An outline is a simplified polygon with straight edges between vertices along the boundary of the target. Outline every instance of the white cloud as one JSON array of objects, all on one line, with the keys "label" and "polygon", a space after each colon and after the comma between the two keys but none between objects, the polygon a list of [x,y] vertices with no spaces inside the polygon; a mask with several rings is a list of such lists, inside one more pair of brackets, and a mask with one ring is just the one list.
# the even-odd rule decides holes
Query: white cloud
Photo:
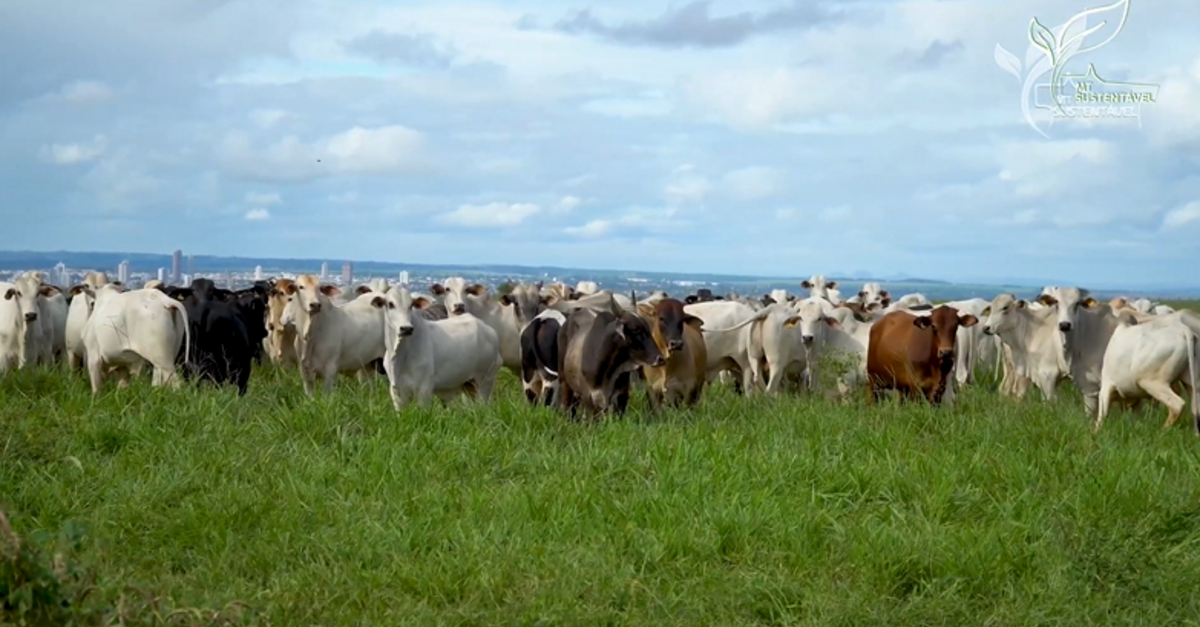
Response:
[{"label": "white cloud", "polygon": [[78,80],[65,85],[58,91],[48,96],[49,99],[64,102],[75,105],[95,104],[115,98],[116,94],[105,82],[90,80]]},{"label": "white cloud", "polygon": [[677,218],[678,211],[671,207],[659,209],[634,207],[626,210],[614,218],[592,220],[580,226],[568,227],[563,230],[565,234],[585,238],[598,238],[614,234],[621,230],[636,230],[654,233],[673,233],[688,226],[687,222]]},{"label": "white cloud", "polygon": [[785,172],[778,168],[756,166],[730,171],[723,178],[723,186],[727,195],[735,200],[744,201],[758,200],[774,196],[781,192],[785,182]]},{"label": "white cloud", "polygon": [[713,185],[707,178],[697,173],[695,167],[691,165],[684,165],[675,169],[670,176],[664,190],[664,194],[668,203],[674,205],[690,203],[702,203],[712,190]]},{"label": "white cloud", "polygon": [[811,68],[766,68],[754,66],[740,69],[699,74],[684,85],[684,94],[694,107],[717,116],[736,128],[743,130],[762,130],[777,124],[795,121],[831,112],[847,104],[848,94],[870,93],[871,87],[861,85],[855,90],[845,90],[843,80]]},{"label": "white cloud", "polygon": [[579,206],[583,201],[577,197],[572,195],[568,195],[561,198],[552,211],[556,213],[569,213]]},{"label": "white cloud", "polygon": [[538,213],[541,209],[537,205],[526,203],[515,203],[511,204],[497,202],[484,205],[475,205],[465,204],[453,211],[438,218],[440,222],[471,228],[508,227],[517,226],[530,217]]},{"label": "white cloud", "polygon": [[102,206],[116,212],[130,212],[148,204],[163,186],[160,178],[149,172],[142,159],[135,159],[128,150],[122,150],[98,160],[81,179],[82,187],[91,193]]},{"label": "white cloud", "polygon": [[248,192],[245,196],[245,202],[252,205],[259,206],[266,206],[278,204],[282,201],[279,194],[274,192],[267,193],[259,192]]},{"label": "white cloud", "polygon": [[268,209],[260,207],[252,209],[245,214],[244,219],[248,221],[265,221],[270,219],[271,215]]},{"label": "white cloud", "polygon": [[264,129],[268,129],[274,126],[280,122],[293,117],[289,112],[277,109],[256,109],[250,113],[249,117],[254,124],[260,128]]},{"label": "white cloud", "polygon": [[616,224],[609,220],[597,219],[588,222],[581,226],[575,227],[569,227],[564,229],[564,234],[586,238],[598,238],[610,234],[615,228]]},{"label": "white cloud", "polygon": [[1167,212],[1164,216],[1162,223],[1162,229],[1177,228],[1193,222],[1200,221],[1200,201],[1194,201]]},{"label": "white cloud", "polygon": [[82,163],[94,160],[104,154],[107,146],[107,139],[102,135],[98,135],[90,142],[82,142],[66,144],[54,144],[42,147],[39,152],[40,158],[44,161],[60,165],[68,165]]},{"label": "white cloud", "polygon": [[354,127],[348,130],[307,144],[295,136],[287,136],[261,151],[253,149],[250,138],[243,134],[228,134],[217,150],[225,163],[237,173],[266,180],[304,180],[339,174],[356,175],[378,175],[412,173],[424,165],[424,136],[420,133],[399,124],[372,128]]},{"label": "white cloud", "polygon": [[1117,165],[1118,149],[1110,142],[1098,139],[1082,139],[1078,140],[1040,140],[1003,142],[996,147],[996,159],[1001,169],[995,174],[999,180],[1010,185],[1018,197],[1025,198],[1042,196],[1073,191],[1077,188],[1080,181],[1094,180],[1098,172],[1109,166]]}]

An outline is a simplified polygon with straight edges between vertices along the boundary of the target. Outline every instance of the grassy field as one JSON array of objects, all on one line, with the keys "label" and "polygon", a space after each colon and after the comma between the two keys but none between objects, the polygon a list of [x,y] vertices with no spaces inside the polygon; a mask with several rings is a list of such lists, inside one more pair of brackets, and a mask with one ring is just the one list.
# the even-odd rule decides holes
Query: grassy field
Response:
[{"label": "grassy field", "polygon": [[[1185,419],[1171,431],[1160,430],[1165,411],[1113,416],[1095,437],[1073,389],[1057,404],[1003,400],[985,386],[963,390],[955,407],[837,404],[818,398],[739,398],[726,388],[714,388],[698,411],[646,416],[640,391],[629,418],[591,426],[569,424],[552,411],[527,407],[507,372],[492,405],[391,411],[383,378],[369,385],[344,380],[333,397],[308,400],[295,373],[266,368],[255,373],[247,398],[229,391],[152,389],[143,381],[92,400],[84,377],[25,371],[0,378],[0,505],[18,536],[44,544],[47,561],[61,548],[52,535],[73,524],[84,532],[77,551],[65,557],[96,580],[87,601],[101,623],[160,624],[217,624],[196,611],[163,618],[172,608],[222,608],[238,600],[259,612],[259,624],[303,625],[1197,625],[1200,620],[1200,442]],[[0,559],[0,613],[6,573]]]}]

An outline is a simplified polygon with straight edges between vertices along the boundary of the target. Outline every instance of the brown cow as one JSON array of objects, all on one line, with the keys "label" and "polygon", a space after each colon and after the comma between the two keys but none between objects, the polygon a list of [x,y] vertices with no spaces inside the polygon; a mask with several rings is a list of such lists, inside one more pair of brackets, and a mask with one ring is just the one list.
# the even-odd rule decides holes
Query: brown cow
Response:
[{"label": "brown cow", "polygon": [[650,327],[640,316],[622,311],[610,294],[610,311],[597,311],[585,308],[577,309],[568,316],[559,331],[558,340],[559,406],[574,418],[580,404],[593,420],[610,408],[623,415],[628,404],[631,374],[641,366],[647,365],[658,366],[666,361],[655,344]]},{"label": "brown cow", "polygon": [[666,364],[659,366],[643,366],[641,372],[647,384],[651,410],[658,410],[664,402],[677,407],[684,405],[693,406],[699,401],[707,376],[707,349],[701,330],[704,321],[697,317],[684,312],[684,303],[676,299],[664,298],[653,305],[639,304],[638,313],[649,323],[655,345],[666,358]]},{"label": "brown cow", "polygon": [[969,327],[978,323],[977,318],[970,314],[959,315],[956,309],[943,305],[932,310],[928,316],[917,316],[904,311],[895,311],[887,314],[874,323],[870,331],[867,355],[867,371],[870,400],[877,400],[886,389],[897,389],[904,397],[917,398],[922,394],[932,404],[940,404],[954,366],[956,333],[960,326]]},{"label": "brown cow", "polygon": [[296,328],[292,325],[282,325],[283,312],[289,302],[288,289],[294,283],[292,279],[281,278],[276,280],[275,285],[268,294],[268,355],[273,362],[280,364],[299,365],[297,337]]}]

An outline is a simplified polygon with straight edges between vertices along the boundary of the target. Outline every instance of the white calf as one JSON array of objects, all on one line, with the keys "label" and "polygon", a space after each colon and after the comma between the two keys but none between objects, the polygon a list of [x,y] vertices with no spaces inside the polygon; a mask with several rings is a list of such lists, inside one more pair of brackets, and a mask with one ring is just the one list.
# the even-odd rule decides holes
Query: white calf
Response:
[{"label": "white calf", "polygon": [[317,278],[312,275],[301,275],[283,289],[290,298],[281,318],[281,325],[294,325],[298,339],[296,345],[305,392],[312,396],[317,377],[322,378],[325,392],[331,393],[338,373],[359,373],[368,369],[371,362],[384,356],[384,325],[382,311],[372,306],[372,299],[379,295],[369,292],[342,306],[338,306],[325,293]]},{"label": "white calf", "polygon": [[1113,333],[1104,354],[1099,395],[1099,406],[1093,430],[1098,431],[1110,408],[1114,394],[1125,400],[1152,397],[1167,406],[1168,415],[1163,427],[1170,428],[1182,413],[1185,402],[1170,386],[1179,381],[1191,390],[1192,419],[1196,434],[1200,435],[1200,347],[1200,316],[1185,310],[1140,323],[1129,313],[1118,314],[1119,325]]},{"label": "white calf", "polygon": [[392,287],[385,296],[373,295],[370,305],[384,312],[385,326],[384,341],[386,348],[384,363],[390,383],[390,392],[394,407],[398,411],[414,397],[418,404],[427,404],[435,394],[444,403],[460,393],[474,393],[481,402],[490,397],[497,376],[503,362],[499,352],[500,343],[495,330],[474,316],[466,314],[435,321],[414,314],[412,297],[406,289]]},{"label": "white calf", "polygon": [[[131,369],[138,368],[148,361],[153,367],[152,385],[158,386],[177,383],[175,361],[181,345],[186,347],[190,344],[187,313],[182,304],[157,290],[138,290],[123,292],[118,285],[108,284],[94,291],[88,288],[95,300],[95,308],[84,329],[83,336],[89,377],[93,394],[98,394],[105,378],[110,371],[115,371],[120,387],[127,387]],[[185,361],[190,357],[185,347]]]}]

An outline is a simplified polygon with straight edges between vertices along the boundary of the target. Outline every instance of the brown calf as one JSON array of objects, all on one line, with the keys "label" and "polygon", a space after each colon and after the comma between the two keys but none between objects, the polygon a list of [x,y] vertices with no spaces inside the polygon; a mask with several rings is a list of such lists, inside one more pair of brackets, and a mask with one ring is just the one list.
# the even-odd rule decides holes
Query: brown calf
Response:
[{"label": "brown calf", "polygon": [[933,404],[940,404],[954,366],[956,333],[960,326],[969,327],[978,323],[977,318],[970,314],[959,315],[956,309],[944,305],[933,309],[929,316],[916,316],[903,310],[886,314],[873,325],[870,331],[867,356],[867,376],[872,401],[880,398],[884,390],[896,389],[904,396],[915,399],[922,395]]},{"label": "brown calf", "polygon": [[684,405],[693,406],[698,402],[707,378],[707,349],[701,330],[703,321],[699,318],[684,312],[684,303],[676,299],[665,298],[652,305],[638,305],[638,313],[649,323],[655,345],[666,358],[665,364],[658,366],[643,366],[642,374],[647,384],[651,410],[658,410],[664,402],[677,407]]}]

